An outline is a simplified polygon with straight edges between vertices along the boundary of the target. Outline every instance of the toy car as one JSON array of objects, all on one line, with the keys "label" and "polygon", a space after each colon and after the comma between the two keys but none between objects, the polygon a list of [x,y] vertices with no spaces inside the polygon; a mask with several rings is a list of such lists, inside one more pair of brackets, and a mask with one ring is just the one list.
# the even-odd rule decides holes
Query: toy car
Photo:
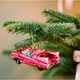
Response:
[{"label": "toy car", "polygon": [[19,49],[11,52],[10,57],[15,60],[17,64],[18,64],[22,63],[31,65],[36,67],[40,70],[46,70],[50,68],[52,66],[59,63],[60,59],[59,52],[48,51],[46,50],[31,48],[19,48]]}]

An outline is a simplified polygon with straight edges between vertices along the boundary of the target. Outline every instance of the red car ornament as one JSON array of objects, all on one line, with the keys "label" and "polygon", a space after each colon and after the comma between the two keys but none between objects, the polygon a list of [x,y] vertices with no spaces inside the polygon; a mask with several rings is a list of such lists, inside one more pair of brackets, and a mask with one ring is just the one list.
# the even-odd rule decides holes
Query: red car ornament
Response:
[{"label": "red car ornament", "polygon": [[19,49],[11,52],[10,57],[15,60],[17,64],[18,64],[22,63],[31,65],[36,67],[40,70],[46,70],[50,68],[50,67],[59,63],[60,61],[60,59],[59,52],[48,51],[46,50],[31,48],[19,48]]}]

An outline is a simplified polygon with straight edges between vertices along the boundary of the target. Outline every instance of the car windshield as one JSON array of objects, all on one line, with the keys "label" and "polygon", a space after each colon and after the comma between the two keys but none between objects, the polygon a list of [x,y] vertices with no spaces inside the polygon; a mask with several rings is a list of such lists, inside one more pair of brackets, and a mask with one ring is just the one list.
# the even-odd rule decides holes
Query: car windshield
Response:
[{"label": "car windshield", "polygon": [[23,53],[22,54],[31,58],[32,57],[30,52],[26,50],[25,50],[21,52]]}]

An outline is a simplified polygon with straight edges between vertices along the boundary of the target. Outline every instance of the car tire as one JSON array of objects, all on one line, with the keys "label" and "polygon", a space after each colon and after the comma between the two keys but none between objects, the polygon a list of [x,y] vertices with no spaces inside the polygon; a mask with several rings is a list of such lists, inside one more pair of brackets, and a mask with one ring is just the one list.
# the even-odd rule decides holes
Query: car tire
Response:
[{"label": "car tire", "polygon": [[41,68],[38,67],[39,72],[40,71],[43,71],[45,69]]},{"label": "car tire", "polygon": [[18,64],[22,64],[21,63],[19,59],[16,59],[16,63]]}]

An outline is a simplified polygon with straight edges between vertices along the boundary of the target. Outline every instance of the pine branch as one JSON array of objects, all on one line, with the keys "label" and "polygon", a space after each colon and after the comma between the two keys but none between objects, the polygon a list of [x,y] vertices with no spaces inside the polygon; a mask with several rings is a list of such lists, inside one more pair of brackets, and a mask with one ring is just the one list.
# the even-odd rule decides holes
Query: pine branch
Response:
[{"label": "pine branch", "polygon": [[4,23],[3,27],[5,27],[9,30],[8,31],[15,33],[25,33],[23,34],[29,33],[33,33],[34,34],[40,31],[41,32],[42,31],[41,26],[45,26],[44,27],[46,26],[44,24],[40,24],[31,22],[27,22],[17,21],[8,21]]},{"label": "pine branch", "polygon": [[15,50],[13,49],[10,49],[2,51],[2,54],[6,56],[9,56],[12,50]]},{"label": "pine branch", "polygon": [[[20,32],[27,34],[28,33],[33,36],[36,36],[34,37],[38,39],[39,40],[44,40],[49,41],[53,40],[51,41],[57,40],[62,42],[63,44],[64,42],[64,45],[72,46],[73,47],[74,46],[75,48],[74,44],[75,45],[76,42],[77,44],[77,41],[72,39],[71,37],[73,37],[73,34],[77,33],[75,34],[79,33],[79,30],[76,29],[74,24],[66,23],[61,24],[63,23],[56,24],[58,23],[48,24],[43,24],[35,23],[21,22],[17,21],[13,21],[11,22],[5,22],[4,25],[7,29],[7,26],[9,30],[10,28],[10,31],[17,33],[22,33]],[[66,40],[67,40],[67,36],[69,40],[70,37],[71,41],[71,45],[68,40],[67,42]],[[70,25],[69,26],[69,27],[66,26]],[[73,25],[74,28],[72,28]]]},{"label": "pine branch", "polygon": [[15,45],[15,48],[28,47],[32,45],[32,39],[31,38],[29,39],[23,40],[19,42],[15,43],[14,47]]},{"label": "pine branch", "polygon": [[[40,48],[46,49],[48,49],[46,50],[51,49],[55,51],[59,51],[60,53],[61,61],[60,59],[60,64],[57,65],[53,67],[46,71],[45,72],[43,75],[48,78],[51,78],[59,74],[59,75],[61,74],[70,75],[74,75],[75,71],[75,67],[76,65],[73,61],[73,51],[75,48],[79,48],[80,46],[80,20],[75,17],[66,15],[62,13],[51,10],[44,10],[43,13],[47,18],[47,23],[45,24],[30,22],[14,21],[9,21],[5,22],[3,26],[10,32],[18,34],[25,33],[22,35],[27,34],[29,34],[31,38],[23,40],[15,44],[15,48],[16,48],[24,47],[33,46],[33,44],[39,44],[40,46]],[[8,55],[11,51],[11,50],[9,51],[4,51],[3,54],[7,54],[8,52]]]},{"label": "pine branch", "polygon": [[[15,21],[17,22],[13,21],[8,22],[10,21],[6,22],[5,22],[3,26],[7,28],[10,32],[18,33],[22,33],[26,34],[27,33],[31,34],[32,32],[32,36],[34,34],[38,35],[36,34],[40,35],[44,36],[42,35],[47,35],[47,33],[52,33],[50,32],[55,33],[59,35],[60,35],[60,34],[65,36],[69,34],[67,33],[71,34],[70,31],[71,33],[73,29],[76,29],[74,24],[66,23],[60,23],[56,24],[58,23],[48,24],[42,24],[36,23],[32,23],[28,22],[30,23],[26,22],[21,22],[17,21],[19,22]],[[70,27],[65,27],[68,26]],[[14,22],[15,22],[15,23],[14,24]],[[73,26],[73,27],[72,28],[72,26]]]},{"label": "pine branch", "polygon": [[75,75],[75,71],[76,65],[72,60],[69,59],[71,58],[61,57],[61,59],[60,64],[59,64],[55,66],[49,70],[43,73],[43,76],[46,78],[50,78],[54,77],[58,75],[65,75],[65,74],[70,76],[71,75]]},{"label": "pine branch", "polygon": [[59,51],[61,56],[68,57],[72,57],[73,52],[73,48],[66,45],[62,42],[62,43],[58,41],[52,41],[54,42],[49,41],[45,42],[44,46],[42,47],[47,50],[47,49],[51,49],[55,51]]},{"label": "pine branch", "polygon": [[71,23],[74,23],[78,29],[79,27],[80,29],[80,20],[75,17],[67,15],[64,14],[50,9],[48,10],[44,10],[43,13],[47,18],[47,22],[54,23],[55,22],[59,22],[64,23],[62,22],[69,23],[67,22]]},{"label": "pine branch", "polygon": [[[16,43],[15,42],[15,46],[14,44],[15,48],[27,47],[32,46],[35,44],[37,44],[41,42],[44,42],[45,41],[45,37],[43,37],[33,36],[33,38],[29,38]],[[40,43],[39,45],[41,45]]]}]

